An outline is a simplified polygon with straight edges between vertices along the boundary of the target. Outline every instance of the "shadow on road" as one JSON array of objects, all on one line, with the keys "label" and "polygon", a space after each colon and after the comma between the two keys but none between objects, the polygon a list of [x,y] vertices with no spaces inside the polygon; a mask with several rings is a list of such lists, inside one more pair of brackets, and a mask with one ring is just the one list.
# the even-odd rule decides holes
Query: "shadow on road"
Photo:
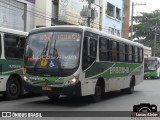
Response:
[{"label": "shadow on road", "polygon": [[[37,100],[35,101],[29,102],[24,104],[30,105],[32,104],[37,105],[41,105],[50,106],[48,107],[53,106],[51,107],[56,106],[65,106],[74,107],[83,106],[91,104],[98,104],[98,103],[106,101],[112,99],[117,99],[118,97],[122,97],[126,95],[129,95],[127,94],[122,94],[121,92],[117,91],[113,92],[106,93],[103,97],[102,100],[96,103],[91,102],[90,97],[87,96],[83,97],[74,97],[62,96],[58,99],[56,100],[52,100],[47,97],[45,98],[47,99],[42,100],[42,99],[38,101]],[[140,92],[142,91],[136,91],[132,94],[136,94]]]},{"label": "shadow on road", "polygon": [[[27,93],[23,95],[19,98],[14,100],[23,99],[31,98],[34,97],[38,97],[42,95],[39,94],[35,94]],[[2,94],[0,94],[0,102],[3,101],[7,101],[7,99],[5,97],[4,98]],[[11,101],[11,100],[10,99],[10,101]]]},{"label": "shadow on road", "polygon": [[157,78],[153,79],[148,78],[143,80],[147,81],[151,81],[160,80],[159,78],[155,79]]}]

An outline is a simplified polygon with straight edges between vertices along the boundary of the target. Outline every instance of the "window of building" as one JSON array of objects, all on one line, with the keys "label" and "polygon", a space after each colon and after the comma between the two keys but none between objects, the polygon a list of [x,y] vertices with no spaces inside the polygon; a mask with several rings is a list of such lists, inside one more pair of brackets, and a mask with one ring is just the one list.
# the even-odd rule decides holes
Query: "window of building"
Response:
[{"label": "window of building", "polygon": [[94,4],[99,5],[99,0],[92,0]]},{"label": "window of building", "polygon": [[115,29],[115,34],[116,36],[120,36],[120,30]]},{"label": "window of building", "polygon": [[116,19],[121,20],[120,11],[120,9],[118,8],[116,8]]},{"label": "window of building", "polygon": [[23,57],[24,51],[25,41],[25,37],[21,36],[14,35],[10,34],[6,34],[4,35],[5,47],[5,57],[8,59],[22,59]]},{"label": "window of building", "polygon": [[107,3],[107,7],[106,14],[112,17],[114,17],[114,12],[115,6],[108,2]]},{"label": "window of building", "polygon": [[114,28],[109,27],[109,33],[114,35]]}]

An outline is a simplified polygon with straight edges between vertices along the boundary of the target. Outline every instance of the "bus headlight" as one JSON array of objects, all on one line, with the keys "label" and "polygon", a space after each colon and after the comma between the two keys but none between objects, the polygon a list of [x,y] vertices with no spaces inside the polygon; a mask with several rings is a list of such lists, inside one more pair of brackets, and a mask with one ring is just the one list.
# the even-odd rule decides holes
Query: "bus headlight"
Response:
[{"label": "bus headlight", "polygon": [[73,78],[65,83],[65,85],[72,85],[76,84],[79,80],[79,78],[77,77],[73,77]]},{"label": "bus headlight", "polygon": [[76,77],[75,77],[71,79],[70,82],[72,84],[74,84],[78,82],[78,78]]},{"label": "bus headlight", "polygon": [[23,78],[26,82],[27,78],[25,75]]}]

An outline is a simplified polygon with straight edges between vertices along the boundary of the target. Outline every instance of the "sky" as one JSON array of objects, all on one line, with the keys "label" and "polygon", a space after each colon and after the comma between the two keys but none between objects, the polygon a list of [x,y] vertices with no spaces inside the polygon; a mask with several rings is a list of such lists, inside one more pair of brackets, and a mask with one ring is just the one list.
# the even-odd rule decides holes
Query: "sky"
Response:
[{"label": "sky", "polygon": [[[139,12],[149,12],[153,11],[157,9],[160,9],[160,0],[131,0],[131,5],[133,1],[135,5],[134,7],[134,15],[139,15]],[[136,5],[137,4],[147,4],[145,5]]]}]

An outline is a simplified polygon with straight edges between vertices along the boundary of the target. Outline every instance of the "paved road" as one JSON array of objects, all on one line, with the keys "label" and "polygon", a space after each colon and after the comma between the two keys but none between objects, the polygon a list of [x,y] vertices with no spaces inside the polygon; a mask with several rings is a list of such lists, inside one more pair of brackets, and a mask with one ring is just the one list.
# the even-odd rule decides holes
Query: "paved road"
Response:
[{"label": "paved road", "polygon": [[[160,101],[159,103],[160,97],[160,81],[159,79],[157,80],[144,80],[144,82],[135,87],[135,91],[134,93],[130,95],[126,95],[122,94],[119,92],[114,92],[108,93],[104,96],[103,100],[97,103],[90,103],[87,99],[86,97],[80,98],[71,98],[63,96],[58,100],[60,101],[52,101],[47,98],[49,97],[42,96],[38,96],[26,95],[20,99],[11,101],[7,101],[0,97],[0,111],[132,111],[133,109],[133,105],[139,104],[142,103],[147,103],[156,104],[158,108],[158,111],[160,111]],[[95,119],[96,120],[98,118],[86,118],[87,120],[91,119]],[[111,120],[114,118],[109,118],[111,119],[107,119],[107,120]],[[102,119],[101,117],[99,120]],[[60,118],[57,119],[60,120]]]}]

